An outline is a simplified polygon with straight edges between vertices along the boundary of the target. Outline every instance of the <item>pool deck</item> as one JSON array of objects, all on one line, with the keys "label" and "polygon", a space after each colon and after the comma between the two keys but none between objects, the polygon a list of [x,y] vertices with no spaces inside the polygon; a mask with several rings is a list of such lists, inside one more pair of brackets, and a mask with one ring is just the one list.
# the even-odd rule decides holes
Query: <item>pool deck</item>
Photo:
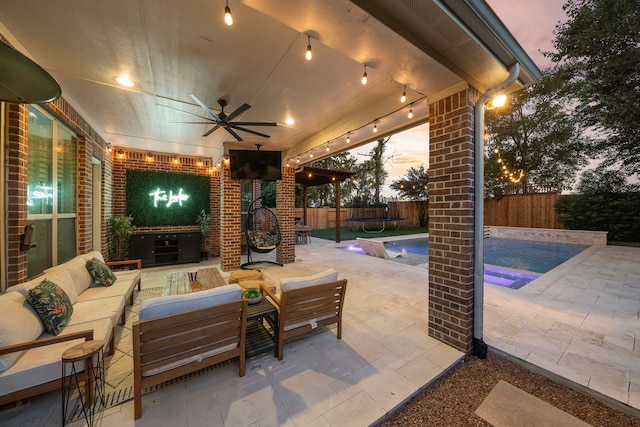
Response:
[{"label": "pool deck", "polygon": [[[458,361],[464,355],[427,335],[428,306],[427,302],[428,272],[425,265],[413,266],[338,250],[335,243],[313,238],[311,244],[296,246],[296,263],[265,268],[264,272],[276,278],[305,275],[334,267],[348,282],[343,339],[338,341],[332,331],[287,344],[282,362],[267,354],[247,360],[247,375],[239,379],[232,369],[220,369],[171,384],[143,398],[143,418],[134,422],[132,401],[105,410],[97,425],[118,427],[167,425],[200,426],[210,425],[243,426],[287,425],[292,426],[368,426],[403,402]],[[486,285],[484,301],[484,340],[493,348],[578,384],[636,415],[640,414],[640,351],[635,342],[640,333],[640,248],[606,246],[589,249],[519,290]],[[28,425],[60,425],[60,393],[53,392],[33,399],[24,407],[0,415],[0,424],[9,427]],[[163,282],[167,269],[143,269],[143,288]],[[170,270],[201,268],[216,265],[210,261],[193,265],[173,266]]]}]

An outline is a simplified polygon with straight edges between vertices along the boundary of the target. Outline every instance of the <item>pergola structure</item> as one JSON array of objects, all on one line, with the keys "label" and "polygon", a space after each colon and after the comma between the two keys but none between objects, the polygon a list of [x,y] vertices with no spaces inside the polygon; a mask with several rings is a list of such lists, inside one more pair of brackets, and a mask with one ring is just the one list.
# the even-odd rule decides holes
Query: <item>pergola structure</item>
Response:
[{"label": "pergola structure", "polygon": [[307,221],[307,205],[308,207],[307,191],[308,187],[318,186],[328,184],[335,184],[336,192],[336,202],[335,221],[336,223],[335,240],[337,244],[341,241],[340,230],[340,215],[341,203],[340,201],[341,187],[340,183],[350,178],[355,173],[351,172],[340,171],[304,166],[296,171],[295,176],[295,183],[303,186],[303,220],[306,225]]}]

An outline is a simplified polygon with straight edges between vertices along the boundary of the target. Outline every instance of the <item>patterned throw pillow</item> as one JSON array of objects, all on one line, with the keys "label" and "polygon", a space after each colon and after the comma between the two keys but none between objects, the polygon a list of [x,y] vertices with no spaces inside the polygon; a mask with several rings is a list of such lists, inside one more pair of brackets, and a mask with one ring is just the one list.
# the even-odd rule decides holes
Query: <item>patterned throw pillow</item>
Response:
[{"label": "patterned throw pillow", "polygon": [[273,236],[270,232],[266,231],[253,231],[250,235],[256,247],[266,249],[275,247]]},{"label": "patterned throw pillow", "polygon": [[96,283],[105,286],[111,286],[115,282],[117,278],[113,272],[105,263],[94,257],[86,262],[86,267],[89,272]]},{"label": "patterned throw pillow", "polygon": [[68,324],[73,312],[73,307],[67,295],[62,288],[49,280],[45,279],[40,284],[28,291],[27,300],[37,313],[41,320],[46,331],[54,335],[58,335],[64,328]]}]

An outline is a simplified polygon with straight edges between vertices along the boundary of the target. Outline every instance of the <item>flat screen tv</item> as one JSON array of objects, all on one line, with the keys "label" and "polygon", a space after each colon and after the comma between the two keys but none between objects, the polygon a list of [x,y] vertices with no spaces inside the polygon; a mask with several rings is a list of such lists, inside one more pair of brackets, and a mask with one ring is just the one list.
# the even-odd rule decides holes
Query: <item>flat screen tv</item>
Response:
[{"label": "flat screen tv", "polygon": [[210,210],[210,176],[150,171],[132,170],[126,170],[126,214],[133,217],[133,225],[140,227],[165,226],[180,226],[195,225],[198,214],[203,210],[208,214]]},{"label": "flat screen tv", "polygon": [[281,151],[246,150],[229,150],[230,173],[232,179],[259,179],[267,181],[273,181],[282,179],[281,166],[282,168]]}]

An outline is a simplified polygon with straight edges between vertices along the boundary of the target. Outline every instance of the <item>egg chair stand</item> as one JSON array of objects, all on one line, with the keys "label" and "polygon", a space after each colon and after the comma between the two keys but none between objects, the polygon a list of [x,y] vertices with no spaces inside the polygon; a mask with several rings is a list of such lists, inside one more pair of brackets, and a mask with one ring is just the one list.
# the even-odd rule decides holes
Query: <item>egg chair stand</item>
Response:
[{"label": "egg chair stand", "polygon": [[259,264],[272,264],[282,266],[284,264],[273,261],[263,260],[252,261],[252,252],[259,253],[268,253],[274,250],[280,245],[281,239],[281,234],[279,225],[276,216],[270,209],[261,207],[255,207],[256,202],[261,199],[259,198],[251,203],[245,224],[245,234],[247,246],[247,262],[241,265],[241,269],[248,269],[249,266]]}]

